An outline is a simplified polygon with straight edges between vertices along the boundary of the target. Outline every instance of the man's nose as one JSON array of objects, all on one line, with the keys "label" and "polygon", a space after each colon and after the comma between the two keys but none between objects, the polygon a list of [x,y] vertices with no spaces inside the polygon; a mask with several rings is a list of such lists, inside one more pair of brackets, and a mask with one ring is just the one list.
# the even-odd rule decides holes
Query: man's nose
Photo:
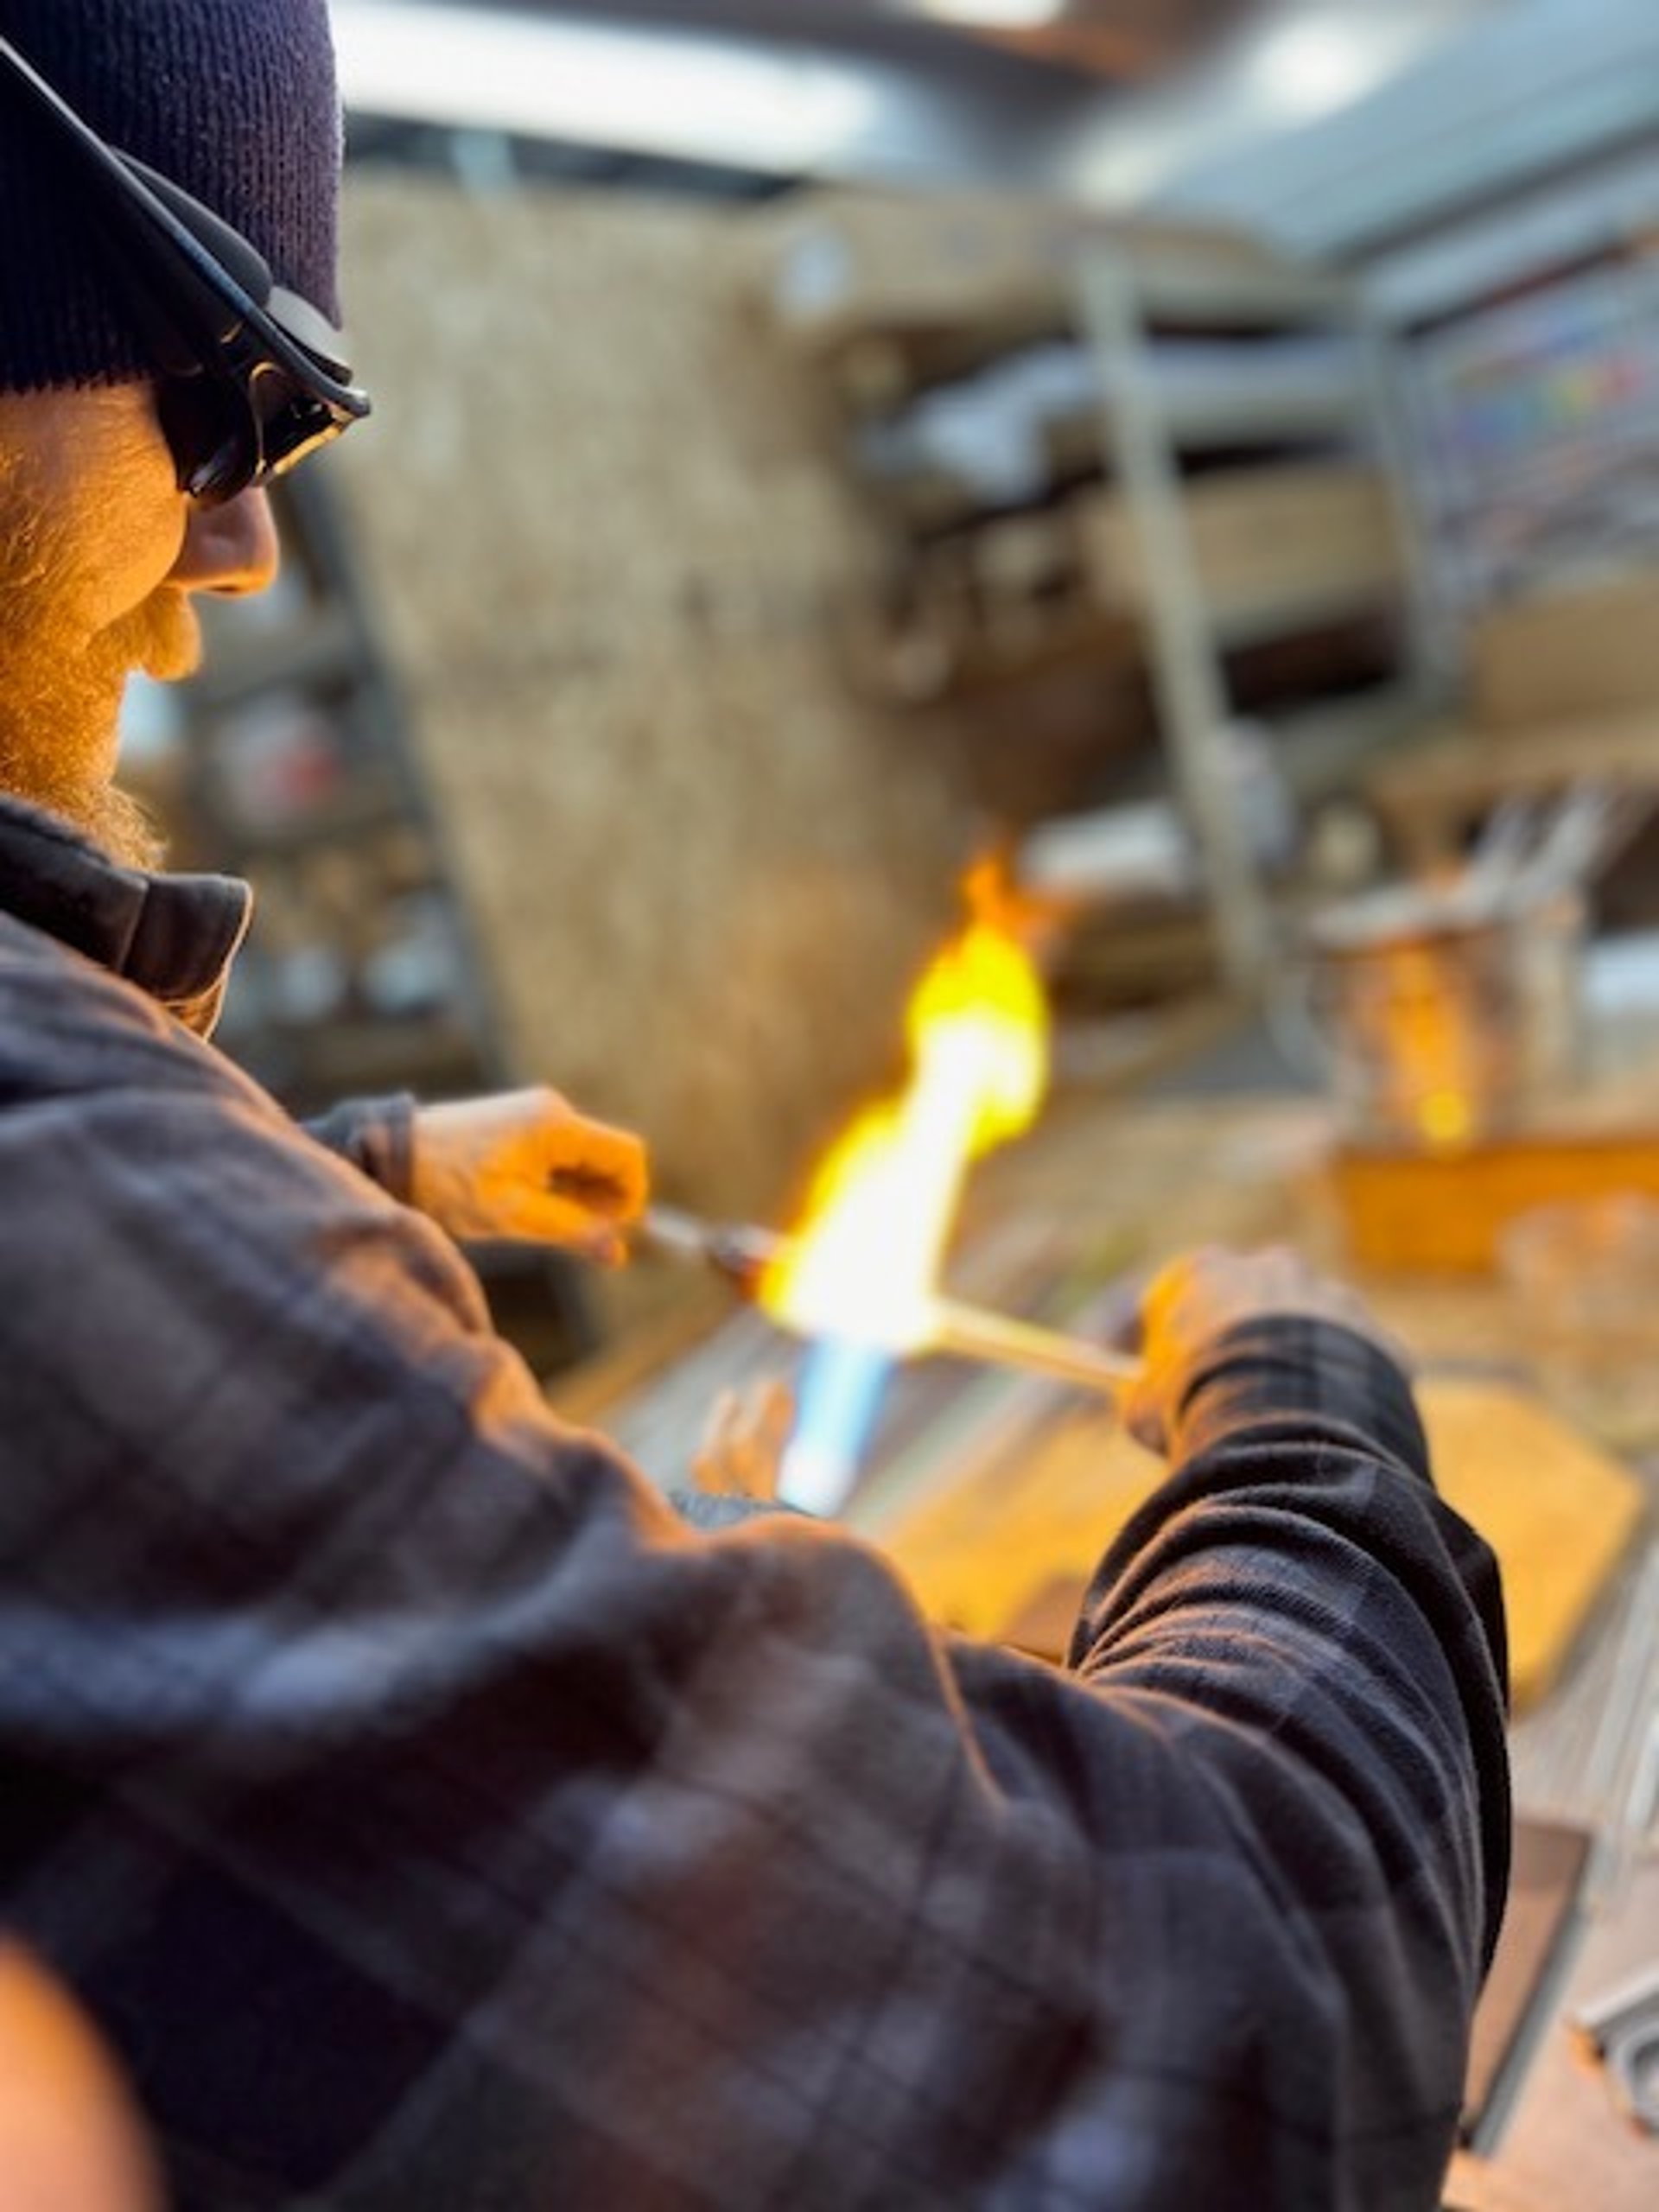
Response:
[{"label": "man's nose", "polygon": [[221,506],[191,505],[180,552],[168,581],[184,590],[234,596],[251,595],[265,590],[276,580],[280,561],[278,537],[268,494],[262,489],[249,489]]}]

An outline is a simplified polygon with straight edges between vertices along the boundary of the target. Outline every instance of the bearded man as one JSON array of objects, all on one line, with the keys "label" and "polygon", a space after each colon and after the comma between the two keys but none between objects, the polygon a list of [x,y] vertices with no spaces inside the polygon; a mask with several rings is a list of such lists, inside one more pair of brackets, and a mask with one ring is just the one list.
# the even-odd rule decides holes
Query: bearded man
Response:
[{"label": "bearded man", "polygon": [[[0,217],[14,245],[0,263],[0,789],[74,826],[114,859],[149,869],[162,857],[151,824],[115,782],[119,707],[131,673],[171,681],[193,673],[201,652],[194,598],[258,594],[276,578],[280,554],[262,468],[202,498],[182,490],[180,451],[192,437],[258,436],[194,389],[213,381],[200,372],[173,380],[187,396],[168,403],[124,299],[142,280],[123,264],[132,245],[96,238],[86,180],[77,187],[73,141],[55,121],[49,90],[15,46],[19,64],[3,91],[9,146],[0,162]],[[335,1113],[318,1131],[459,1237],[542,1240],[607,1260],[620,1255],[617,1231],[643,1205],[647,1170],[639,1139],[577,1114],[556,1092],[539,1089],[415,1112],[402,1100]],[[237,163],[235,202],[262,236],[279,207],[291,227],[295,274],[333,306],[334,125],[315,101],[302,140],[286,138]],[[152,912],[193,900],[219,953],[211,987],[168,1001],[198,1028],[212,1027],[227,959],[246,925],[248,899],[242,885],[175,881],[146,892]],[[165,25],[148,30],[118,8],[79,68],[106,80],[122,59],[140,67],[168,52]],[[251,113],[194,114],[203,93],[188,93],[194,123],[258,149]],[[77,36],[73,13],[44,8],[16,12],[55,23],[50,51]],[[276,33],[257,9],[245,37],[270,68]],[[40,823],[0,824],[0,840],[41,843]],[[54,866],[77,877],[72,899],[92,896],[60,842]],[[266,97],[268,84],[255,69],[237,95],[245,104]],[[580,1202],[553,1187],[556,1177],[585,1194]]]},{"label": "bearded man", "polygon": [[[276,563],[264,486],[366,411],[334,325],[335,89],[322,0],[0,0],[0,1923],[94,2027],[133,2086],[175,2204],[228,2212],[899,2206],[1427,2211],[1454,2135],[1471,2009],[1502,1910],[1508,1847],[1500,1599],[1490,1552],[1436,1497],[1407,1380],[1359,1307],[1285,1258],[1178,1262],[1147,1299],[1141,1432],[1171,1454],[1172,1475],[1104,1557],[1063,1670],[933,1630],[874,1552],[787,1515],[696,1535],[601,1440],[563,1426],[488,1319],[454,1244],[421,1214],[424,1125],[369,1114],[330,1152],[202,1040],[248,914],[238,885],[160,873],[113,789],[115,713],[127,672],[188,668],[200,594],[258,590]],[[444,1185],[465,1217],[495,1123]],[[0,2103],[14,2152],[35,2120]]]}]

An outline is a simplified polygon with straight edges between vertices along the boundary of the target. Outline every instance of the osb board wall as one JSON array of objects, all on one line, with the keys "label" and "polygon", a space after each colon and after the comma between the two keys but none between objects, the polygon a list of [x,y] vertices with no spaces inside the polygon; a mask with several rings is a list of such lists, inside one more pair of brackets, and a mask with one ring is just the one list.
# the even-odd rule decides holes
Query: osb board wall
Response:
[{"label": "osb board wall", "polygon": [[341,449],[346,498],[435,807],[488,966],[514,1071],[550,1080],[649,1136],[662,1192],[712,1212],[773,1214],[826,1131],[896,1064],[900,1003],[912,973],[954,914],[951,887],[975,832],[948,751],[852,696],[834,643],[835,619],[872,556],[817,392],[755,306],[753,247],[741,213],[543,191],[470,198],[446,181],[363,172],[352,178],[346,205],[347,297],[378,416]]}]

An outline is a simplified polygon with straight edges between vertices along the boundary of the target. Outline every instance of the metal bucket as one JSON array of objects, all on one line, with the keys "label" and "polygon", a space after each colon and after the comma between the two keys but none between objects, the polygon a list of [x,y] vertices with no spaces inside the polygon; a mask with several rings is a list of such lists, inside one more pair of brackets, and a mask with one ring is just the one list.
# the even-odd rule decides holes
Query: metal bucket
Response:
[{"label": "metal bucket", "polygon": [[1306,999],[1344,1135],[1370,1145],[1450,1150],[1525,1124],[1568,1087],[1581,1060],[1581,976],[1586,914],[1580,894],[1567,891],[1496,911],[1465,912],[1453,901],[1409,890],[1376,894],[1326,912],[1307,931]]}]

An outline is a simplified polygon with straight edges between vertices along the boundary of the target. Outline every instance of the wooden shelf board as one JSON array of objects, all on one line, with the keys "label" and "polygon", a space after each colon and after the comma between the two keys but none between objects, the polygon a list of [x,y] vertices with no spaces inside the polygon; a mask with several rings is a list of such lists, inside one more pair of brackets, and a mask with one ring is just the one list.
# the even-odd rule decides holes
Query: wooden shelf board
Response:
[{"label": "wooden shelf board", "polygon": [[1338,319],[1354,315],[1356,293],[1345,282],[1312,272],[1265,266],[1258,270],[1227,265],[1184,264],[1173,259],[1128,265],[1142,315],[1154,327],[1191,328],[1268,327]]},{"label": "wooden shelf board", "polygon": [[1326,593],[1306,594],[1249,608],[1212,610],[1210,632],[1221,652],[1230,652],[1335,626],[1370,613],[1397,606],[1403,586],[1396,580],[1380,580],[1369,583],[1353,583]]}]

